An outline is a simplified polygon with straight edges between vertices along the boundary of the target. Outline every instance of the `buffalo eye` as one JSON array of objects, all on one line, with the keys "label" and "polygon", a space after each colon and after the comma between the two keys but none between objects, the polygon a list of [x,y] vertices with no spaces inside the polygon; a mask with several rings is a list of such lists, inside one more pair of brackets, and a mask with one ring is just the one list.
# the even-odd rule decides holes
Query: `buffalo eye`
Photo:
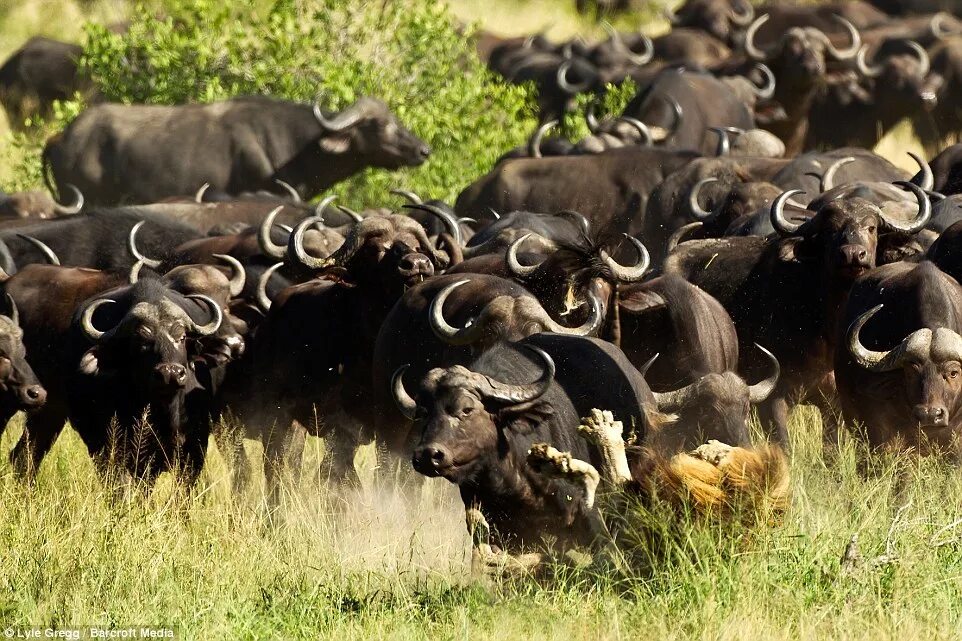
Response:
[{"label": "buffalo eye", "polygon": [[877,230],[876,226],[875,225],[871,225],[870,227],[869,225],[868,232],[871,234],[875,234]]},{"label": "buffalo eye", "polygon": [[961,371],[957,368],[953,367],[947,371],[947,377],[952,380],[957,379]]},{"label": "buffalo eye", "polygon": [[476,408],[473,406],[465,406],[460,410],[460,414],[462,417],[466,417],[474,413]]}]

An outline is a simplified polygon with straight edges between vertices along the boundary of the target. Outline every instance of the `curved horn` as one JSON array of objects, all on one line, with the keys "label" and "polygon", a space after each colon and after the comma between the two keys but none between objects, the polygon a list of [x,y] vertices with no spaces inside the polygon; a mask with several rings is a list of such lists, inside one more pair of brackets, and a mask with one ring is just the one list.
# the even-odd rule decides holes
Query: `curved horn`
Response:
[{"label": "curved horn", "polygon": [[9,303],[10,311],[9,316],[14,325],[19,326],[19,312],[15,301],[8,291],[6,297]]},{"label": "curved horn", "polygon": [[303,243],[303,237],[306,231],[309,227],[317,222],[322,221],[319,217],[313,216],[301,221],[295,228],[293,232],[289,237],[287,250],[288,254],[292,254],[301,265],[310,269],[322,269],[332,264],[330,258],[321,259],[311,256],[305,251]]},{"label": "curved horn", "polygon": [[862,38],[857,28],[849,21],[843,17],[837,14],[832,17],[847,30],[851,39],[851,44],[848,49],[842,50],[837,49],[831,42],[827,35],[823,34],[826,50],[835,58],[841,61],[850,59],[856,56],[862,45]]},{"label": "curved horn", "polygon": [[194,198],[195,203],[200,204],[204,202],[203,198],[206,192],[209,188],[210,184],[205,182],[195,193]]},{"label": "curved horn", "polygon": [[925,79],[931,69],[931,61],[928,53],[919,43],[912,40],[904,40],[906,46],[917,56],[919,64],[918,76]]},{"label": "curved horn", "polygon": [[556,214],[560,217],[567,219],[574,219],[578,226],[581,232],[586,238],[590,236],[590,223],[586,217],[578,211],[570,210],[564,210]]},{"label": "curved horn", "polygon": [[642,280],[650,265],[650,254],[642,242],[634,237],[624,234],[624,236],[635,247],[638,254],[638,261],[633,267],[627,267],[619,264],[603,250],[599,253],[602,259],[612,274],[614,278],[621,282],[628,283],[637,282]]},{"label": "curved horn", "polygon": [[657,353],[649,359],[639,368],[639,372],[644,376],[645,376],[650,368],[658,358],[660,356],[660,352]]},{"label": "curved horn", "polygon": [[94,314],[99,307],[105,304],[112,304],[117,302],[112,299],[97,299],[84,310],[81,319],[81,325],[84,332],[88,338],[95,342],[99,341],[106,333],[95,328],[92,321]]},{"label": "curved horn", "polygon": [[10,275],[16,273],[17,269],[14,259],[6,243],[0,238],[0,281],[4,281],[9,278]]},{"label": "curved horn", "polygon": [[232,298],[238,297],[243,290],[246,283],[246,271],[241,262],[231,255],[223,254],[213,254],[213,257],[223,262],[232,268],[232,273],[229,284],[229,292]]},{"label": "curved horn", "polygon": [[649,147],[653,145],[653,137],[647,125],[639,120],[635,118],[625,116],[621,116],[616,120],[624,122],[637,130],[643,142],[644,146]]},{"label": "curved horn", "polygon": [[346,108],[329,120],[322,112],[319,103],[313,104],[313,113],[315,118],[324,130],[333,133],[339,133],[357,124],[364,116],[364,110],[362,106],[356,103]]},{"label": "curved horn", "polygon": [[756,404],[760,403],[768,398],[774,390],[778,382],[780,375],[780,365],[778,360],[772,352],[755,342],[755,346],[769,359],[773,367],[773,372],[771,376],[759,382],[749,386],[749,399],[751,403]]},{"label": "curved horn", "polygon": [[327,208],[329,206],[337,199],[336,195],[329,195],[322,199],[315,207],[314,211],[316,216],[323,218]]},{"label": "curved horn", "polygon": [[55,202],[54,205],[54,209],[57,214],[64,215],[71,215],[78,214],[83,208],[85,201],[83,194],[75,185],[67,183],[65,187],[73,192],[74,196],[74,203],[68,206]]},{"label": "curved horn", "polygon": [[745,35],[744,48],[747,55],[754,60],[759,62],[763,62],[769,57],[768,53],[760,49],[755,43],[756,34],[760,27],[766,23],[770,18],[769,14],[765,14],[755,19],[748,28]]},{"label": "curved horn", "polygon": [[411,204],[419,205],[423,203],[423,200],[415,193],[413,191],[395,188],[390,190],[390,194],[399,196],[404,198]]},{"label": "curved horn", "polygon": [[519,248],[533,233],[526,233],[511,243],[507,250],[505,260],[509,272],[516,277],[525,278],[529,276],[538,269],[538,265],[522,265],[518,260],[517,253]]},{"label": "curved horn", "polygon": [[919,206],[919,212],[915,220],[908,223],[904,223],[890,218],[881,213],[880,214],[881,219],[885,226],[892,230],[913,234],[917,233],[926,227],[931,217],[932,211],[932,205],[928,196],[924,190],[916,184],[905,181],[897,181],[894,184],[913,192],[917,199]]},{"label": "curved horn", "polygon": [[28,242],[37,248],[45,257],[49,264],[58,266],[61,265],[59,258],[51,248],[38,239],[28,235],[22,234],[17,234],[18,237]]},{"label": "curved horn", "polygon": [[771,69],[765,64],[760,62],[755,65],[755,69],[765,78],[765,85],[760,87],[751,82],[752,91],[759,99],[766,100],[772,99],[775,93],[776,85],[776,79]]},{"label": "curved horn", "polygon": [[939,12],[934,15],[930,21],[930,29],[932,34],[936,39],[941,40],[949,36],[958,35],[958,32],[950,29],[944,25],[944,22],[952,17],[944,12]]},{"label": "curved horn", "polygon": [[637,66],[642,66],[650,62],[654,55],[654,47],[652,41],[645,34],[638,33],[645,45],[644,53],[639,54],[634,52],[624,41],[618,32],[609,22],[605,21],[601,24],[605,30],[609,35],[613,48],[623,55],[631,63]]},{"label": "curved horn", "polygon": [[852,324],[848,331],[848,346],[849,352],[859,366],[873,372],[885,372],[899,368],[907,346],[907,340],[903,340],[900,345],[888,351],[880,352],[867,349],[860,341],[860,332],[869,319],[882,309],[884,305],[880,304],[859,316]]},{"label": "curved horn", "polygon": [[559,88],[566,93],[570,95],[576,95],[588,89],[592,83],[590,79],[586,80],[579,84],[572,84],[567,80],[567,75],[573,63],[571,59],[566,59],[559,67],[556,73],[556,80]]},{"label": "curved horn", "polygon": [[429,204],[423,204],[417,205],[409,204],[402,207],[409,209],[418,209],[433,214],[441,220],[447,231],[459,246],[463,246],[464,242],[460,226],[454,216],[437,206]]},{"label": "curved horn", "polygon": [[[715,177],[708,177],[697,182],[692,188],[689,194],[689,207],[691,215],[696,219],[704,221],[712,217],[713,212],[703,209],[699,202],[699,195],[701,190],[705,185],[720,181]],[[719,135],[725,134],[727,141],[727,133],[721,131]]]},{"label": "curved horn", "polygon": [[687,235],[694,230],[704,225],[700,220],[695,222],[689,223],[681,227],[670,236],[667,242],[667,252],[671,253],[678,244],[682,243]]},{"label": "curved horn", "polygon": [[908,153],[919,166],[921,174],[920,182],[916,183],[924,190],[928,192],[932,191],[934,187],[934,174],[928,162],[914,152],[909,151]]},{"label": "curved horn", "polygon": [[588,129],[592,134],[596,134],[600,126],[600,122],[598,121],[596,113],[598,100],[595,98],[588,102],[585,108],[585,119]]},{"label": "curved horn", "polygon": [[696,389],[697,381],[676,390],[667,392],[652,392],[656,402],[658,410],[667,413],[677,410],[687,404],[692,397]]},{"label": "curved horn", "polygon": [[285,264],[279,261],[264,271],[258,280],[255,299],[257,304],[265,313],[271,309],[272,302],[267,293],[267,286],[270,279],[274,272]]},{"label": "curved horn", "polygon": [[672,96],[668,96],[664,98],[669,104],[672,110],[673,120],[671,127],[669,129],[669,133],[665,136],[665,140],[669,139],[678,131],[684,116],[684,112],[682,107],[678,101]]},{"label": "curved horn", "polygon": [[403,373],[410,367],[409,363],[398,368],[393,374],[391,384],[394,399],[397,407],[401,414],[410,421],[414,420],[416,413],[417,405],[415,401],[407,392],[404,387],[403,380]]},{"label": "curved horn", "polygon": [[803,223],[792,223],[784,216],[784,207],[787,201],[793,196],[799,194],[804,193],[804,190],[794,189],[782,193],[776,198],[771,207],[770,212],[770,216],[771,222],[775,230],[782,236],[789,236],[795,234],[801,227]]},{"label": "curved horn", "polygon": [[826,169],[821,178],[820,185],[820,189],[823,193],[835,188],[835,175],[842,166],[855,162],[855,158],[851,156],[846,156],[835,161]]},{"label": "curved horn", "polygon": [[481,392],[486,396],[505,402],[515,404],[529,403],[544,395],[550,388],[554,379],[556,368],[553,359],[543,350],[532,345],[524,344],[526,348],[534,352],[544,363],[544,371],[537,381],[527,384],[508,384],[490,379],[488,389]]},{"label": "curved horn", "polygon": [[867,61],[867,53],[870,46],[866,44],[861,47],[857,53],[856,62],[857,68],[862,75],[869,78],[877,78],[884,72],[884,65],[880,64],[874,65],[870,65]]},{"label": "curved horn", "polygon": [[449,324],[443,316],[443,305],[451,293],[456,289],[468,283],[468,278],[449,284],[439,291],[432,301],[428,312],[429,324],[434,334],[442,341],[455,345],[464,345],[476,342],[483,328],[477,323],[470,323],[463,328],[459,329]]},{"label": "curved horn", "polygon": [[284,246],[274,243],[272,239],[272,229],[276,218],[283,209],[283,206],[278,206],[269,212],[262,222],[258,229],[257,240],[260,252],[265,256],[277,259],[281,259],[285,257],[286,248]]},{"label": "curved horn", "polygon": [[543,158],[540,147],[542,139],[547,132],[559,124],[559,120],[550,120],[539,126],[530,139],[528,143],[528,155],[533,158]]},{"label": "curved horn", "polygon": [[129,233],[127,246],[129,251],[134,258],[150,268],[155,269],[161,265],[162,261],[148,258],[141,254],[138,248],[136,239],[140,229],[147,222],[142,220],[135,224],[131,229]]},{"label": "curved horn", "polygon": [[143,261],[139,260],[133,263],[128,273],[128,283],[131,285],[136,284],[139,280],[139,276],[140,272],[144,265]]},{"label": "curved horn", "polygon": [[275,183],[287,192],[292,202],[296,204],[301,204],[302,200],[300,195],[298,191],[290,184],[280,179],[274,179],[274,183]]},{"label": "curved horn", "polygon": [[719,127],[710,127],[710,130],[714,132],[718,135],[718,144],[716,148],[716,156],[719,157],[728,155],[730,151],[730,140],[729,135],[726,129]]},{"label": "curved horn", "polygon": [[748,26],[754,18],[754,8],[750,3],[745,3],[745,9],[744,13],[739,13],[735,7],[733,6],[730,11],[730,19],[732,23],[740,27]]},{"label": "curved horn", "polygon": [[337,209],[351,218],[354,224],[360,223],[364,220],[363,216],[357,212],[345,206],[341,205],[336,205]]},{"label": "curved horn", "polygon": [[202,294],[191,294],[186,296],[187,298],[203,302],[209,306],[214,318],[211,322],[205,325],[200,325],[192,321],[193,330],[197,335],[204,336],[208,336],[213,334],[218,331],[223,321],[224,316],[223,311],[219,305],[214,300],[207,296]]},{"label": "curved horn", "polygon": [[501,219],[501,215],[493,208],[488,206],[488,210],[490,214],[491,214],[495,221],[497,221]]}]

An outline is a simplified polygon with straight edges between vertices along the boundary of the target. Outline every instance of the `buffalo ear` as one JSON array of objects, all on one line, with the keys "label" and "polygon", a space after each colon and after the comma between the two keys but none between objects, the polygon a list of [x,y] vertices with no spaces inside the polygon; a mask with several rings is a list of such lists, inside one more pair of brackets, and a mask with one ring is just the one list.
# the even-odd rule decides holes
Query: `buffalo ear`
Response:
[{"label": "buffalo ear", "polygon": [[903,232],[894,232],[886,234],[880,234],[877,247],[878,264],[887,264],[900,261],[908,257],[925,253],[925,249],[919,241],[911,235]]},{"label": "buffalo ear", "polygon": [[813,252],[813,243],[809,242],[807,238],[801,237],[792,237],[785,240],[779,244],[778,259],[784,262],[801,262],[813,260],[815,256]]},{"label": "buffalo ear", "polygon": [[101,373],[100,356],[100,351],[99,346],[94,346],[87,350],[83,355],[78,366],[78,371],[83,374],[89,376],[96,376]]},{"label": "buffalo ear", "polygon": [[663,296],[656,292],[647,290],[640,288],[622,288],[619,290],[618,303],[619,307],[624,311],[636,314],[663,308],[668,304]]},{"label": "buffalo ear", "polygon": [[539,425],[553,416],[554,410],[551,406],[543,402],[536,401],[532,403],[527,403],[504,408],[498,411],[496,422],[502,429],[521,435],[531,434]]},{"label": "buffalo ear", "polygon": [[340,133],[336,134],[326,134],[321,137],[319,143],[321,149],[329,153],[336,154],[342,154],[349,151],[351,143],[351,136],[347,133]]}]

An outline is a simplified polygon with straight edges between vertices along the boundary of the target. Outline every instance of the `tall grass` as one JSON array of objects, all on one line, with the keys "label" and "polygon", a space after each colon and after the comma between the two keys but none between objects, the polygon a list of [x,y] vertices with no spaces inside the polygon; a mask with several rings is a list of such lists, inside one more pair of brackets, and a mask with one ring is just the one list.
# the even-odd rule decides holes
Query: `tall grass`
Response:
[{"label": "tall grass", "polygon": [[[782,524],[735,539],[696,526],[682,530],[680,545],[686,552],[645,574],[623,578],[596,569],[564,570],[551,579],[475,581],[468,574],[469,549],[460,502],[452,486],[433,480],[413,494],[378,488],[372,481],[374,456],[367,450],[360,459],[365,489],[337,494],[314,478],[321,449],[315,440],[309,448],[303,482],[288,499],[283,518],[269,518],[260,507],[259,486],[237,501],[229,497],[227,471],[215,451],[193,496],[184,497],[165,479],[148,500],[112,501],[99,484],[80,441],[68,430],[45,461],[36,488],[26,489],[13,479],[7,462],[0,463],[0,621],[10,625],[173,625],[187,638],[335,638],[609,639],[649,636],[660,639],[941,639],[958,638],[962,623],[962,483],[958,470],[936,459],[869,455],[847,439],[826,460],[815,415],[803,410],[794,415],[793,502]],[[852,535],[857,535],[861,562],[842,567],[839,560]],[[4,458],[20,429],[13,427],[1,441]]]}]

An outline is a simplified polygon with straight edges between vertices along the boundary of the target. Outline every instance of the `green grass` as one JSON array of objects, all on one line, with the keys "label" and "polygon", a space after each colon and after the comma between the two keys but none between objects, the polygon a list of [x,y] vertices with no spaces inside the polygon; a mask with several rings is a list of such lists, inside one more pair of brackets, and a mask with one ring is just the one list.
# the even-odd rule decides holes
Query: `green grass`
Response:
[{"label": "green grass", "polygon": [[[13,479],[5,460],[0,469],[0,623],[15,625],[163,625],[175,627],[185,638],[239,638],[608,639],[649,637],[661,639],[958,639],[962,621],[962,527],[943,529],[962,517],[962,484],[958,470],[938,460],[899,456],[869,457],[847,441],[829,463],[823,457],[817,420],[805,409],[794,415],[793,502],[782,524],[733,540],[703,528],[686,528],[673,560],[642,575],[620,580],[592,569],[565,571],[552,580],[474,580],[468,575],[469,549],[460,502],[453,487],[442,481],[428,481],[415,497],[374,489],[371,451],[360,457],[365,490],[337,495],[313,477],[322,448],[316,439],[309,445],[303,481],[289,499],[283,524],[269,524],[260,508],[259,487],[237,501],[230,498],[225,467],[215,451],[195,493],[186,499],[165,478],[149,500],[108,500],[76,435],[66,432],[43,465],[37,488],[28,491]],[[864,564],[846,573],[838,562],[851,535],[857,533]],[[13,426],[1,441],[4,459],[20,430]],[[896,557],[892,564],[872,565],[872,560],[888,552]]]}]

